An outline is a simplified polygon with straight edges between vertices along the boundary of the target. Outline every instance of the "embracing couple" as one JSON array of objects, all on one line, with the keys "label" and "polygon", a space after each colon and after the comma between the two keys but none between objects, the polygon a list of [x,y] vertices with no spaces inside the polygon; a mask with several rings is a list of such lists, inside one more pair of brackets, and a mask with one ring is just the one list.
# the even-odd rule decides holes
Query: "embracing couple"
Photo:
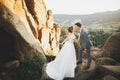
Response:
[{"label": "embracing couple", "polygon": [[[57,56],[56,56],[55,60],[47,64],[46,68],[46,72],[48,76],[55,80],[62,80],[67,77],[75,77],[75,72],[76,64],[81,64],[82,62],[82,52],[85,51],[86,51],[86,54],[88,59],[87,64],[85,68],[85,70],[89,69],[91,62],[90,49],[91,45],[90,40],[89,40],[87,31],[83,28],[81,27],[81,23],[77,22],[76,24],[75,22],[75,25],[68,28],[68,31],[69,33],[67,37],[62,43],[64,43],[64,44],[61,49]],[[77,61],[76,58],[76,54],[74,44],[74,42],[79,42],[80,40],[80,44],[79,53],[78,51],[79,56],[77,57],[79,57]],[[78,37],[77,39],[74,33],[74,31],[78,31],[77,30],[79,31],[78,36]]]}]

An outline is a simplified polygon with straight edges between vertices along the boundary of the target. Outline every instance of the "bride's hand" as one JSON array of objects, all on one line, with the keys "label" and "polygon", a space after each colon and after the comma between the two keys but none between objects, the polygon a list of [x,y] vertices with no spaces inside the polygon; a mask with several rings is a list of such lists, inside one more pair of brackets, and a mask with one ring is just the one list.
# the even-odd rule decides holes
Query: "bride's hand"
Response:
[{"label": "bride's hand", "polygon": [[78,33],[77,36],[80,37],[80,33]]}]

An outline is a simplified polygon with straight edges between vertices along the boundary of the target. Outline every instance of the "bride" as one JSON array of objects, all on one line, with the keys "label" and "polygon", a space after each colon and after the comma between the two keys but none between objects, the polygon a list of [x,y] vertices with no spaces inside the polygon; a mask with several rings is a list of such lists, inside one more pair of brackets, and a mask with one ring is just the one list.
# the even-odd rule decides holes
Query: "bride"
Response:
[{"label": "bride", "polygon": [[79,40],[79,36],[77,40],[76,37],[73,32],[74,32],[73,28],[72,26],[68,28],[68,31],[69,33],[67,37],[62,43],[64,43],[64,44],[60,51],[56,57],[55,60],[47,64],[46,71],[47,75],[53,79],[56,80],[62,80],[66,77],[71,77],[71,78],[75,76],[75,75],[74,71],[75,73],[76,61],[76,55],[74,46],[74,42],[78,42]]}]

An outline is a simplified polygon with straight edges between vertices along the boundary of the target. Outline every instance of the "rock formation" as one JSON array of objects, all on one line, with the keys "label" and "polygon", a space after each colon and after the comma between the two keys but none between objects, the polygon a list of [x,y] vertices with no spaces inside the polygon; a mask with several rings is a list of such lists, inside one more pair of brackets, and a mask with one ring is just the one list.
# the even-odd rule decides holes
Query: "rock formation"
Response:
[{"label": "rock formation", "polygon": [[[58,53],[59,49],[59,39],[60,31],[59,26],[58,24],[54,24],[54,20],[52,20],[53,16],[51,15],[49,16],[47,13],[46,6],[44,2],[44,0],[0,0],[0,72],[2,72],[11,66],[15,64],[17,66],[28,58],[36,55],[40,57],[40,59],[46,60],[45,54],[48,55],[55,55]],[[51,24],[51,27],[48,27],[48,19],[47,17],[51,17],[49,21],[49,24]]]},{"label": "rock formation", "polygon": [[[50,17],[47,13],[50,11],[47,12],[45,4],[43,0],[11,0],[0,0],[0,37],[2,38],[0,41],[1,48],[0,51],[1,51],[0,53],[2,53],[3,49],[11,47],[11,51],[14,51],[15,57],[19,57],[21,60],[25,58],[25,56],[31,55],[38,51],[39,52],[43,55],[44,55],[44,53],[48,55],[53,55],[57,54],[59,50],[59,46],[58,41],[59,43],[59,38],[60,32],[59,25],[55,24],[55,26],[54,27],[54,22],[53,20],[49,20],[49,24],[48,23],[47,17],[49,17],[53,18],[53,16],[51,14]],[[53,26],[49,28],[48,26],[51,23]],[[4,51],[6,51],[5,49]],[[8,39],[10,40],[7,40]],[[15,50],[12,50],[13,49]]]},{"label": "rock formation", "polygon": [[97,59],[96,58],[95,63],[97,66],[102,65],[118,65],[119,63],[113,59],[108,57],[102,57]]},{"label": "rock formation", "polygon": [[93,50],[92,53],[92,57],[95,61],[96,67],[95,71],[96,71],[95,77],[92,77],[96,80],[119,80],[120,78],[120,68],[119,70],[120,66],[120,46],[119,48],[120,42],[120,32],[115,32],[117,33],[113,33],[106,41],[101,48]]},{"label": "rock formation", "polygon": [[45,27],[47,28],[41,28],[39,31],[39,37],[38,37],[43,47],[46,52],[45,52],[47,56],[54,56],[58,53],[59,49],[59,44],[60,30],[59,25],[54,23],[53,26],[53,28]]},{"label": "rock formation", "polygon": [[113,59],[120,63],[120,32],[116,32],[118,33],[114,33],[107,39],[102,48],[98,49],[98,52],[97,50],[95,54],[93,51],[92,57],[94,58],[92,59],[97,59],[103,57],[108,57]]}]

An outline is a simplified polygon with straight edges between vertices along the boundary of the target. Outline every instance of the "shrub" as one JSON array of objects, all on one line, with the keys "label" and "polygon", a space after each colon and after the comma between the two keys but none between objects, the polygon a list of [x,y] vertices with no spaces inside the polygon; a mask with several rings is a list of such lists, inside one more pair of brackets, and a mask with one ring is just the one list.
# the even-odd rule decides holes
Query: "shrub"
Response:
[{"label": "shrub", "polygon": [[39,80],[42,74],[42,66],[44,65],[45,61],[44,59],[41,59],[37,56],[35,56],[35,57],[27,59],[26,61],[21,63],[18,68],[14,71],[13,80]]},{"label": "shrub", "polygon": [[90,33],[89,31],[89,36],[91,41],[92,41],[94,47],[98,47],[96,46],[103,44],[111,34],[112,33],[108,33],[103,31],[91,31]]}]

